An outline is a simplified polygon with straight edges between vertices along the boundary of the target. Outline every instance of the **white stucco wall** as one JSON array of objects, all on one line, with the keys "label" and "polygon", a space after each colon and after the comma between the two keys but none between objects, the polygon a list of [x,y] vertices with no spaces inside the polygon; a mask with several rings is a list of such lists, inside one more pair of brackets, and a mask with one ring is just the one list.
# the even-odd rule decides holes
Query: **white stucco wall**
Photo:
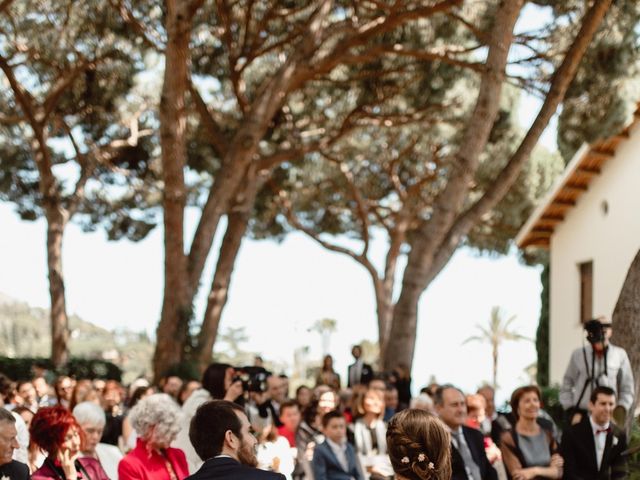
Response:
[{"label": "white stucco wall", "polygon": [[[611,317],[630,264],[640,248],[640,128],[637,124],[632,130],[630,139],[620,144],[615,156],[604,163],[601,174],[592,180],[587,191],[580,196],[575,207],[569,210],[563,222],[557,226],[551,240],[550,311],[550,374],[552,382],[560,383],[572,350],[582,345],[583,333],[580,321],[580,280],[579,263],[593,261],[593,314]],[[602,207],[603,200],[608,203],[608,213],[604,215]]]}]

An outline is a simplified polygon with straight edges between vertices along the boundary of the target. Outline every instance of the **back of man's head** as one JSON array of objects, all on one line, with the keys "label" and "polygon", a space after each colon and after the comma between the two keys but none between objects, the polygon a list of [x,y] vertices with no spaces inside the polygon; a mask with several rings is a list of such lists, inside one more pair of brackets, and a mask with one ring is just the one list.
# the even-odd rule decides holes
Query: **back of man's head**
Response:
[{"label": "back of man's head", "polygon": [[236,437],[241,438],[242,424],[237,412],[245,412],[240,406],[232,402],[221,400],[214,400],[200,405],[190,423],[189,436],[191,442],[196,452],[203,461],[214,457],[222,453],[226,432],[230,430]]}]

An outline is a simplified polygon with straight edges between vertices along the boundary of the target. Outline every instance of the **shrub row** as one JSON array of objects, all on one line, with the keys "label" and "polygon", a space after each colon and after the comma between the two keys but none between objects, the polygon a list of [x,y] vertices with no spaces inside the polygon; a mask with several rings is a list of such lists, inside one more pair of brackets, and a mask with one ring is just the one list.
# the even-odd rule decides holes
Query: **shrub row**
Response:
[{"label": "shrub row", "polygon": [[78,379],[100,379],[121,381],[122,371],[118,366],[111,362],[98,359],[72,358],[65,365],[59,369],[54,369],[51,360],[47,358],[42,358],[28,357],[18,358],[0,357],[0,371],[12,379],[18,381],[31,379],[33,375],[32,367],[35,365],[43,367],[57,375],[66,375],[74,377]]}]

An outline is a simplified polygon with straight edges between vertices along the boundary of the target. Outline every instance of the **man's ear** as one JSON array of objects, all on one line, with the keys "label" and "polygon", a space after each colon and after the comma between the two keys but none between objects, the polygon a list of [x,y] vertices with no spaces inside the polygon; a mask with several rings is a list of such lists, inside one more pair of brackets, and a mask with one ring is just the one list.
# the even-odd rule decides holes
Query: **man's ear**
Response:
[{"label": "man's ear", "polygon": [[239,447],[240,442],[238,438],[231,430],[227,430],[225,433],[224,442],[226,447],[234,451],[236,451]]}]

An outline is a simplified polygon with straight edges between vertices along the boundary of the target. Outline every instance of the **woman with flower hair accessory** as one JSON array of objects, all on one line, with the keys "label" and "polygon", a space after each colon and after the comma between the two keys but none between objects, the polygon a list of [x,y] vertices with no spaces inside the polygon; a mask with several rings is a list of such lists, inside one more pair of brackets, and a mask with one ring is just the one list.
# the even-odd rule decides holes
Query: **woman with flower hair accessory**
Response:
[{"label": "woman with flower hair accessory", "polygon": [[425,411],[416,409],[406,409],[393,416],[389,422],[387,429],[387,451],[397,480],[449,480],[451,476],[451,455],[449,434],[445,425],[435,416]]}]

